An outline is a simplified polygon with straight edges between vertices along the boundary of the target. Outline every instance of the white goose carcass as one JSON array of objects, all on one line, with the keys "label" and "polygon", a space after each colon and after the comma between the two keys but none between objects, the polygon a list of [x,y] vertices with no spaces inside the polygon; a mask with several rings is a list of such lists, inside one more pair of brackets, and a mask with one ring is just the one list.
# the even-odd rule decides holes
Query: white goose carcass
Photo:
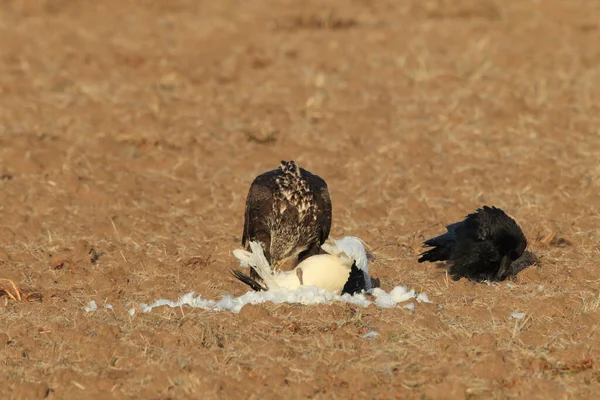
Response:
[{"label": "white goose carcass", "polygon": [[257,273],[264,283],[265,287],[255,279],[237,270],[232,271],[233,275],[239,280],[257,291],[272,290],[294,290],[301,286],[315,286],[337,294],[347,293],[351,294],[372,288],[371,280],[368,274],[368,264],[366,252],[361,241],[356,237],[345,237],[338,240],[332,240],[332,244],[324,243],[321,247],[328,254],[319,254],[308,257],[300,263],[291,271],[274,270],[265,257],[261,244],[255,241],[249,243],[251,251],[237,249],[233,251],[234,256],[240,261],[241,266],[249,266]]}]

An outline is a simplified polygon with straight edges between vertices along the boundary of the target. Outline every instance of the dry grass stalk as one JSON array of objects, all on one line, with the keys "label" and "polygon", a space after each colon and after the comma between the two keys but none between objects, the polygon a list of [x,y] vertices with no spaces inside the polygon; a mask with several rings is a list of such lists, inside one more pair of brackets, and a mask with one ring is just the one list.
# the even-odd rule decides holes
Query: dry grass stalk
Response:
[{"label": "dry grass stalk", "polygon": [[12,280],[6,279],[0,279],[0,295],[4,294],[14,301],[22,301],[22,299],[20,291],[16,285]]}]

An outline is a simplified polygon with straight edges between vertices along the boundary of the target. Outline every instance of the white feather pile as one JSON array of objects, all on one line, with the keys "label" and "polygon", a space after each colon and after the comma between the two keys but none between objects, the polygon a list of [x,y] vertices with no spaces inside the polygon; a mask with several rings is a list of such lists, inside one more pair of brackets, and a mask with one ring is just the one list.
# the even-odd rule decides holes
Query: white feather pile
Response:
[{"label": "white feather pile", "polygon": [[[296,290],[286,291],[280,290],[259,292],[251,291],[239,297],[226,296],[219,300],[206,299],[194,292],[190,292],[182,296],[177,300],[159,299],[150,304],[142,303],[137,307],[131,303],[126,304],[129,315],[133,317],[138,309],[143,312],[149,312],[158,307],[167,306],[174,308],[186,305],[193,308],[198,308],[216,312],[227,311],[238,313],[245,304],[260,304],[270,302],[276,304],[286,303],[291,304],[313,305],[318,304],[330,304],[334,302],[350,303],[358,306],[367,307],[372,304],[382,308],[393,308],[399,303],[413,299],[417,302],[431,303],[426,294],[416,294],[414,290],[408,290],[401,286],[397,286],[388,293],[378,287],[373,290],[374,303],[363,294],[356,294],[352,296],[348,294],[336,295],[326,290],[311,286],[300,286]],[[402,307],[412,310],[416,307],[414,303],[410,303]],[[86,312],[95,311],[94,307],[83,307]]]},{"label": "white feather pile", "polygon": [[[416,295],[414,290],[409,291],[400,286],[395,287],[389,294],[377,287],[374,291],[375,302],[370,301],[364,294],[356,294],[352,296],[348,294],[336,295],[326,290],[311,286],[300,286],[294,291],[269,291],[259,292],[251,291],[239,297],[226,296],[219,300],[204,299],[201,295],[196,295],[193,291],[182,296],[176,301],[164,299],[157,300],[150,304],[140,303],[141,312],[149,312],[156,307],[167,306],[174,308],[185,305],[195,308],[199,308],[211,311],[229,311],[237,314],[245,304],[260,304],[270,302],[276,304],[286,303],[307,305],[324,304],[330,304],[334,302],[350,303],[358,306],[367,307],[372,303],[381,308],[388,308],[395,307],[398,303],[413,299],[418,302],[431,303],[425,294]],[[414,309],[415,305],[410,303],[403,308]]]}]

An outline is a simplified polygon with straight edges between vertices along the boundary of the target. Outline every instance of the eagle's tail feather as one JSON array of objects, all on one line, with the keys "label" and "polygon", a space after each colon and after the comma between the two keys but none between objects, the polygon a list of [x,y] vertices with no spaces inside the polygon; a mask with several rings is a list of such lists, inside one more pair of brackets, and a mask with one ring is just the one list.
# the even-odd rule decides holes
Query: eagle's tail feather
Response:
[{"label": "eagle's tail feather", "polygon": [[234,277],[247,285],[251,288],[256,291],[264,291],[268,290],[255,280],[240,271],[234,270],[230,271]]},{"label": "eagle's tail feather", "polygon": [[245,250],[237,249],[233,251],[234,256],[239,259],[242,266],[249,265],[261,278],[269,289],[275,289],[279,287],[276,281],[274,273],[264,254],[261,244],[256,241],[251,241],[250,244],[251,253]]}]

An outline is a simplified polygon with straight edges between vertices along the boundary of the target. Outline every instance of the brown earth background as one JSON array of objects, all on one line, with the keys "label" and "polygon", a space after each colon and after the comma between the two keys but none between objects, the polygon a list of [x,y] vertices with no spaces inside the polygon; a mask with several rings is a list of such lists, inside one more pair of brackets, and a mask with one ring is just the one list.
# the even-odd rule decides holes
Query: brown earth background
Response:
[{"label": "brown earth background", "polygon": [[[21,291],[21,302],[7,281],[0,302],[0,394],[6,399],[277,399],[281,398],[336,399],[595,399],[600,389],[599,207],[600,203],[600,2],[579,0],[233,1],[138,1],[2,0],[0,10],[0,278],[12,280]],[[212,300],[248,291],[228,271],[238,265],[230,252],[240,246],[245,196],[253,178],[290,158],[327,180],[335,209],[331,236],[356,235],[365,240],[377,258],[370,267],[386,291],[399,284],[427,294],[433,304],[418,303],[415,310],[364,308],[341,303],[313,306],[263,304],[244,307],[240,314],[168,307],[129,316],[125,304],[176,298],[192,290]],[[513,281],[492,285],[450,280],[435,264],[416,264],[421,242],[484,204],[499,206],[517,218],[540,261]],[[82,308],[94,299],[99,310],[87,314]],[[373,329],[380,335],[367,340],[360,336]],[[515,310],[527,314],[523,319],[508,319]]]}]

